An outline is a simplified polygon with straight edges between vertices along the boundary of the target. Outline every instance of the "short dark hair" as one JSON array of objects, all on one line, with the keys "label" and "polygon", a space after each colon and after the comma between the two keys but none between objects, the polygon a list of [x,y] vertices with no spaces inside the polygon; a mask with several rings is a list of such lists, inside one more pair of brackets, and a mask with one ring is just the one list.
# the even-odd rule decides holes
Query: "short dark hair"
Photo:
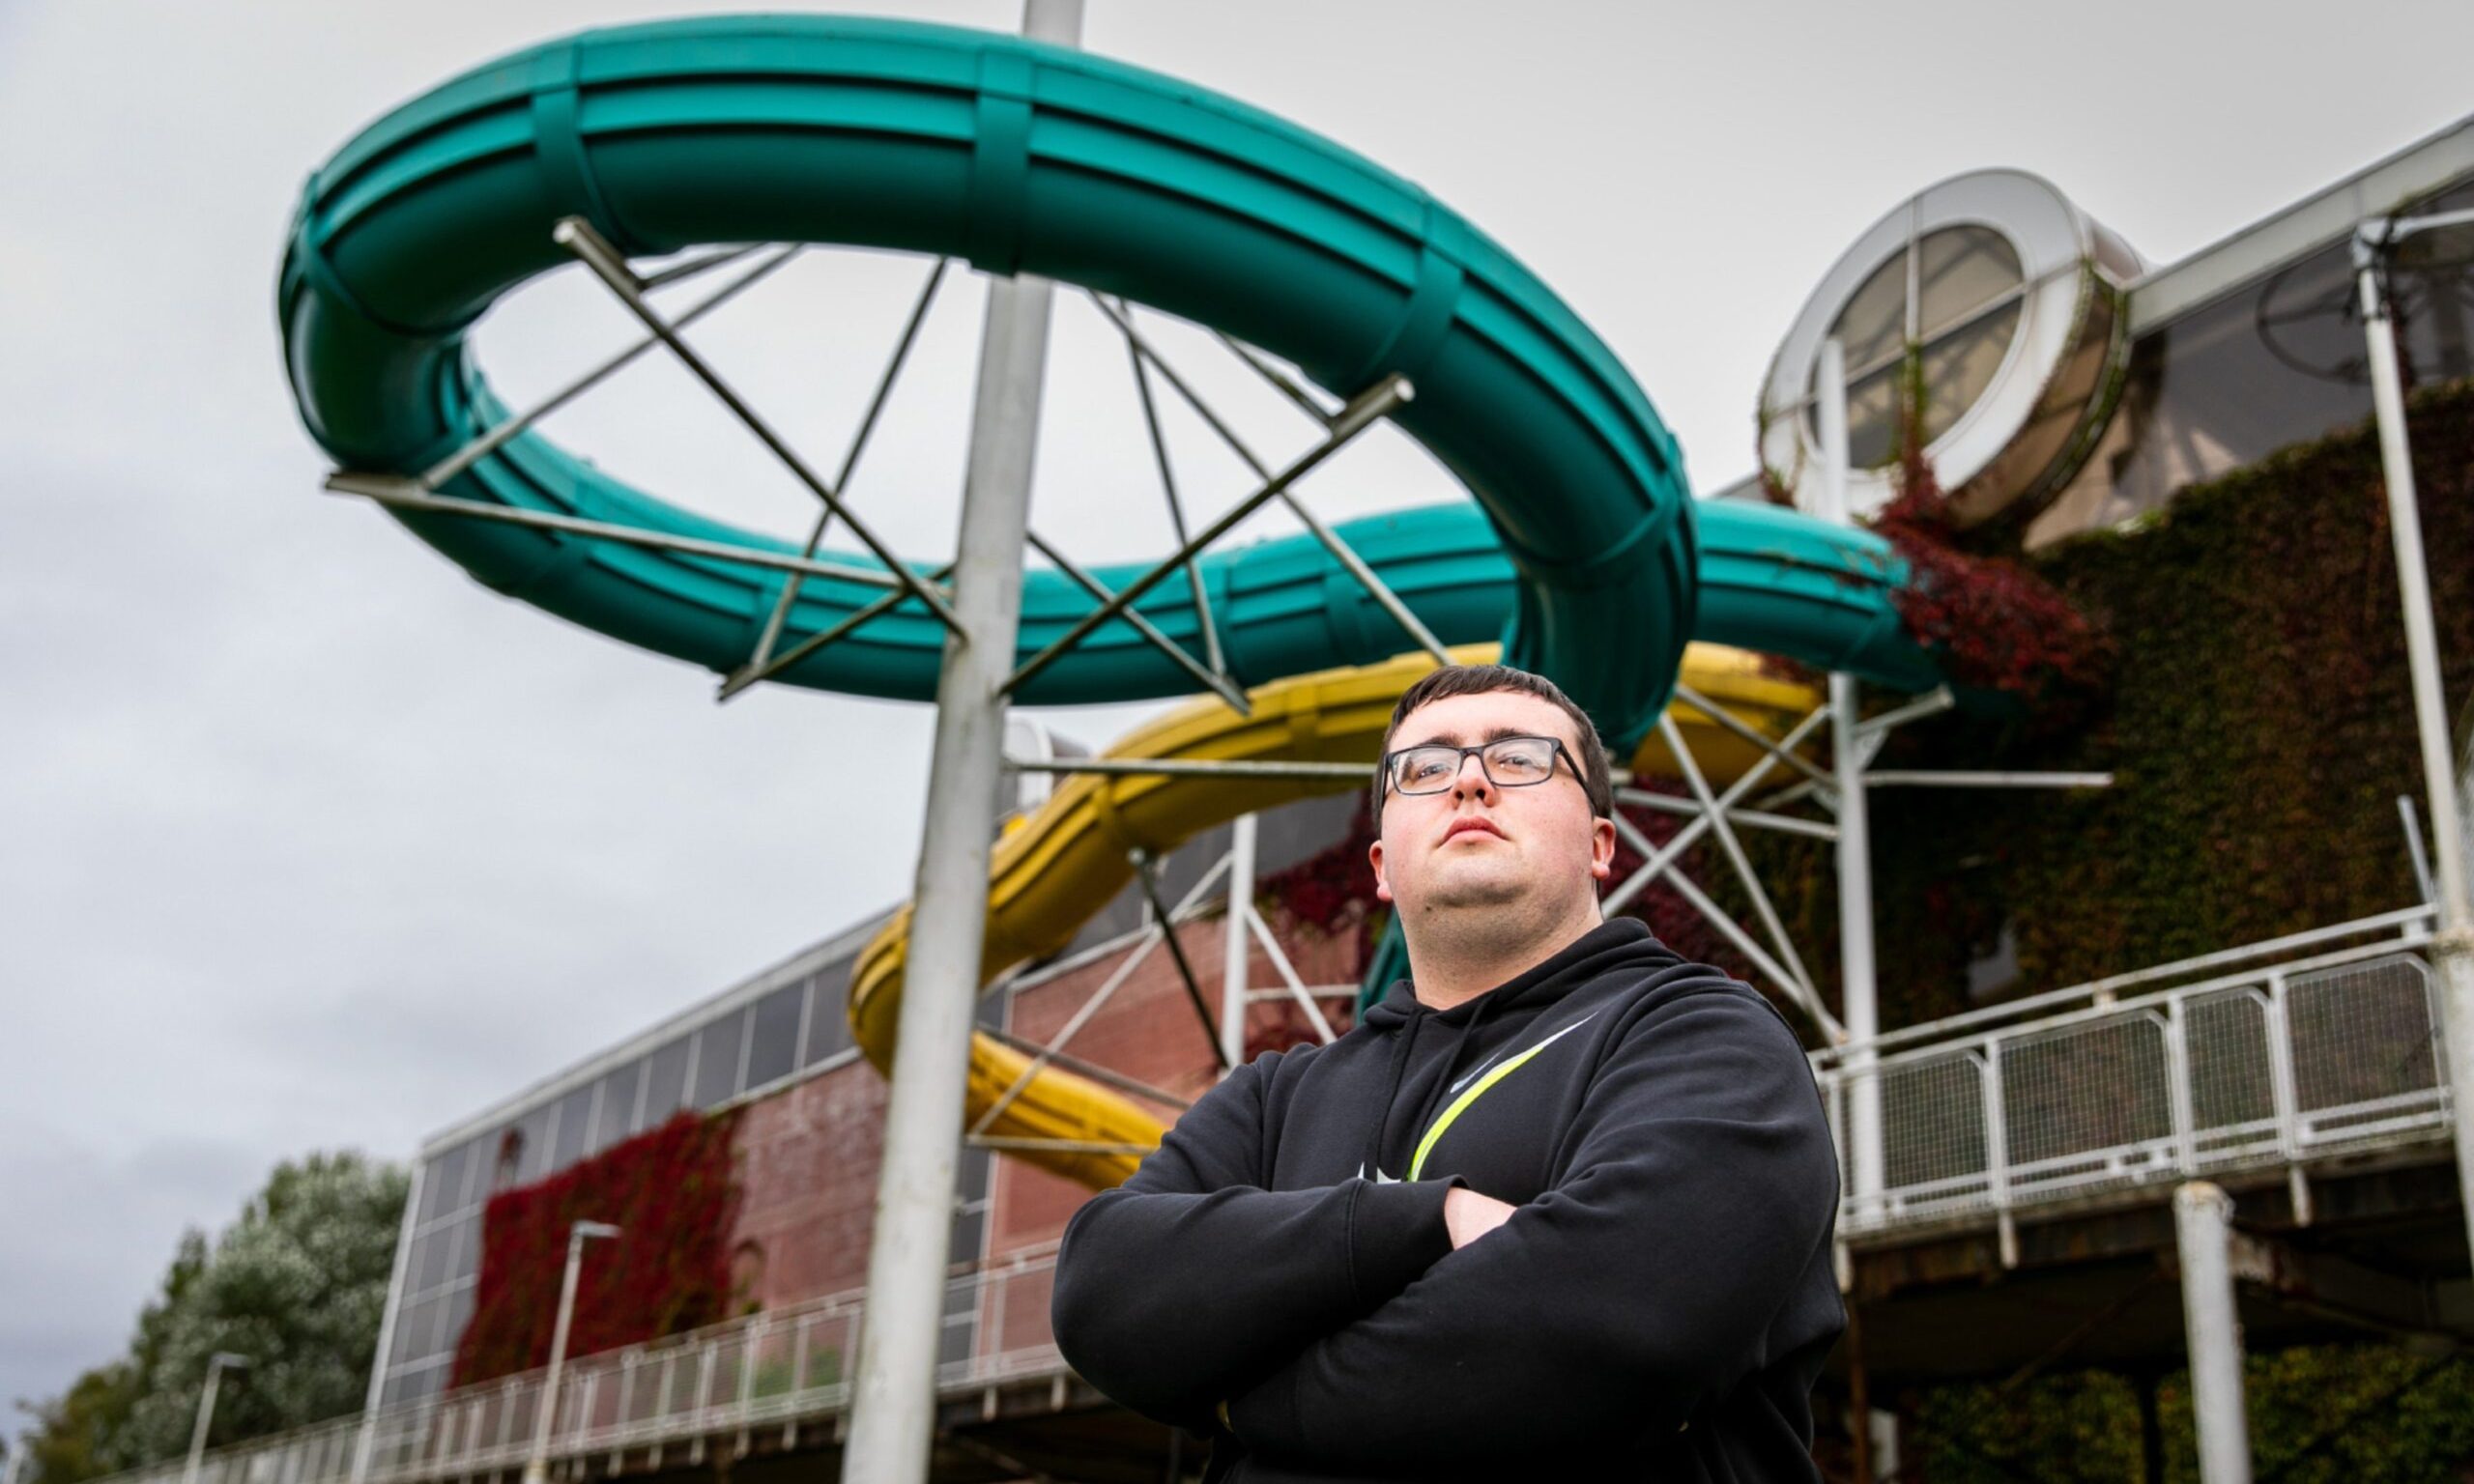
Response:
[{"label": "short dark hair", "polygon": [[[1425,674],[1406,690],[1397,700],[1382,739],[1382,754],[1389,755],[1395,734],[1408,715],[1429,702],[1455,697],[1507,692],[1535,696],[1558,707],[1572,723],[1579,754],[1573,757],[1594,813],[1601,818],[1614,816],[1610,764],[1603,742],[1589,716],[1553,682],[1542,675],[1500,664],[1443,666]],[[1383,796],[1380,761],[1375,788],[1378,810]]]}]

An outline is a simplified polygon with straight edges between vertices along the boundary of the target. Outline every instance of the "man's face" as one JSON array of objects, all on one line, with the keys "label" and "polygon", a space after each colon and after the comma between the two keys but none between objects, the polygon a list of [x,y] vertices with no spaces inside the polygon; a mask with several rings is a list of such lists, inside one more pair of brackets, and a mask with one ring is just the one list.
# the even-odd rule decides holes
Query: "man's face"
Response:
[{"label": "man's face", "polygon": [[1560,708],[1539,697],[1509,691],[1447,698],[1424,704],[1404,718],[1389,743],[1393,751],[1430,743],[1471,748],[1507,735],[1553,737],[1566,751],[1544,783],[1506,788],[1489,782],[1476,755],[1464,757],[1450,786],[1437,793],[1405,795],[1386,789],[1381,801],[1378,839],[1370,850],[1380,900],[1395,903],[1405,917],[1463,907],[1525,905],[1562,911],[1576,898],[1596,899],[1596,883],[1610,875],[1615,838],[1613,823],[1596,817],[1576,769],[1579,754],[1572,722]]}]

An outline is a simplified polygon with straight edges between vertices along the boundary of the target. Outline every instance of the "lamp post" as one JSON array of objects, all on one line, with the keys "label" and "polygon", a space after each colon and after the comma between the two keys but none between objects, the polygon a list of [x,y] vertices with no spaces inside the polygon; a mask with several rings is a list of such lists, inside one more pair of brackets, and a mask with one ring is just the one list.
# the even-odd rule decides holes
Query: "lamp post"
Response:
[{"label": "lamp post", "polygon": [[2406,633],[2408,667],[2429,800],[2438,902],[2431,956],[2439,977],[2461,1206],[2474,1241],[2474,892],[2470,894],[2462,825],[2444,706],[2436,635],[2412,468],[2391,302],[2383,279],[2389,255],[2402,239],[2431,230],[2474,230],[2474,211],[2457,211],[2426,216],[2366,221],[2356,231],[2354,254],[2378,439]]},{"label": "lamp post", "polygon": [[599,1221],[580,1220],[572,1223],[549,1361],[537,1404],[532,1446],[523,1475],[524,1484],[546,1484],[549,1446],[579,1277],[583,1247],[589,1240],[619,1237],[619,1227]]},{"label": "lamp post", "polygon": [[219,1386],[220,1374],[225,1370],[245,1368],[250,1363],[247,1357],[228,1352],[216,1352],[212,1356],[202,1391],[184,1474],[184,1484],[197,1484],[204,1451]]}]

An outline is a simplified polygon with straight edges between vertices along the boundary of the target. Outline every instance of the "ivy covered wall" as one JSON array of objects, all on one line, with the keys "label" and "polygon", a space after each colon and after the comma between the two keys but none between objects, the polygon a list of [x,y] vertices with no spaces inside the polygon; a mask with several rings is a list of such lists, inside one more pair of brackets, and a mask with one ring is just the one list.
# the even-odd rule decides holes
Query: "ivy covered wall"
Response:
[{"label": "ivy covered wall", "polygon": [[602,1220],[621,1227],[620,1237],[588,1243],[581,1270],[567,1354],[585,1356],[678,1333],[726,1318],[734,1303],[728,1245],[739,1198],[733,1151],[738,1109],[708,1116],[690,1110],[544,1181],[496,1193],[486,1207],[475,1310],[458,1344],[451,1384],[459,1386],[547,1365],[572,1222]]},{"label": "ivy covered wall", "polygon": [[[2114,786],[2070,793],[1886,788],[1873,794],[1883,1023],[1891,1027],[1969,1008],[1969,966],[2011,925],[2018,973],[2004,992],[2028,992],[2399,908],[2419,900],[2395,800],[2402,793],[2425,804],[2394,554],[2374,435],[2368,426],[2289,450],[2211,484],[2193,487],[2136,529],[2081,536],[2027,560],[2096,625],[2108,647],[2108,687],[2075,727],[2040,734],[2030,723],[1951,717],[1909,730],[1882,765],[2112,770]],[[2451,715],[2474,688],[2474,385],[2460,384],[2418,396],[2410,414],[2420,504]],[[1835,909],[1825,861],[1797,915],[1815,938],[1827,937]]]}]

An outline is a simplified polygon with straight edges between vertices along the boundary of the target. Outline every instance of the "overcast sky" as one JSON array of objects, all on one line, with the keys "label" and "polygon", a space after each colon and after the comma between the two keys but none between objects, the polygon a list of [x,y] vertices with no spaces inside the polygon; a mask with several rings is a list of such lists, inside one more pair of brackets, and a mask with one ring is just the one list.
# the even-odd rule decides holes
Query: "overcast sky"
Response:
[{"label": "overcast sky", "polygon": [[[317,491],[326,465],[294,417],[271,304],[283,230],[304,175],[377,113],[499,53],[590,24],[718,8],[672,0],[424,0],[424,4],[0,0],[0,1399],[47,1395],[116,1352],[184,1226],[221,1227],[278,1157],[346,1145],[402,1158],[427,1134],[907,893],[924,782],[926,708],[764,693],[717,708],[707,673],[630,650],[489,594],[378,513]],[[1852,238],[1904,195],[1960,170],[2004,164],[2041,172],[2156,262],[2172,261],[2473,110],[2474,6],[2432,4],[1759,5],[1167,4],[1089,0],[1088,46],[1270,107],[1422,182],[1528,261],[1625,358],[1681,439],[1702,489],[1748,471],[1757,383],[1804,295]],[[805,446],[835,458],[919,278],[918,263],[821,253],[702,333],[714,358]],[[1167,548],[1121,354],[1084,305],[1061,301],[1034,525],[1095,560]],[[752,525],[788,531],[807,517],[802,498],[671,369],[648,361],[551,429],[617,471]],[[950,544],[978,307],[973,282],[947,297],[852,496],[906,552],[936,556]],[[519,294],[480,332],[485,363],[514,395],[542,390],[627,334],[618,311],[572,274]],[[1335,514],[1450,497],[1441,474],[1397,439],[1352,450],[1310,485]],[[1301,447],[1303,426],[1190,336],[1174,344],[1265,446]],[[1236,499],[1245,480],[1184,423],[1171,432],[1198,506]],[[956,0],[905,13],[1010,30],[1015,0]],[[1141,711],[1050,713],[1059,729],[1104,744]]]}]

